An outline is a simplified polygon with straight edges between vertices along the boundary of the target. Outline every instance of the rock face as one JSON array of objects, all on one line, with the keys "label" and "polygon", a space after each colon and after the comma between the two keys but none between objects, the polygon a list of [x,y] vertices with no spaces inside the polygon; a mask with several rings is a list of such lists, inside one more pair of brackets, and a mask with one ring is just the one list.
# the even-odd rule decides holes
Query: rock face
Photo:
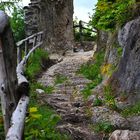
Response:
[{"label": "rock face", "polygon": [[117,38],[118,34],[119,33],[115,32],[113,33],[108,33],[108,37],[106,45],[105,60],[104,58],[105,62],[105,63],[115,65],[113,66],[117,66],[118,62],[119,62],[119,58],[120,56],[118,54],[118,50],[120,47],[118,43],[118,36]]},{"label": "rock face", "polygon": [[73,0],[31,0],[31,2],[28,7],[25,7],[25,15],[26,31],[26,35],[28,36],[36,32],[43,30],[45,33],[45,45],[48,51],[52,52],[63,53],[69,49],[71,49],[73,44]]},{"label": "rock face", "polygon": [[98,33],[97,40],[97,51],[100,51],[103,47],[105,50],[107,43],[108,37],[108,33],[100,30],[97,30],[97,35]]},{"label": "rock face", "polygon": [[[140,89],[140,17],[127,23],[119,33],[118,38],[120,44],[123,48],[123,56],[122,56],[118,71],[114,74],[113,79],[113,86],[115,86],[115,88],[117,84],[117,90],[120,89],[120,92],[127,93],[129,93],[129,96],[132,103],[136,101],[140,99],[140,93],[139,95]],[[131,97],[131,92],[133,97],[132,99]],[[133,102],[132,101],[133,98]]]}]

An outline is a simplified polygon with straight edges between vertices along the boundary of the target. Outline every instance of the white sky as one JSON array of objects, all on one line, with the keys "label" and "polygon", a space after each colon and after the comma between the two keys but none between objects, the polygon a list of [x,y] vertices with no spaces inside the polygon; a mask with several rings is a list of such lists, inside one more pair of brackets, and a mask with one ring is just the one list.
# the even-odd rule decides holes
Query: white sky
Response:
[{"label": "white sky", "polygon": [[[74,0],[74,18],[76,16],[80,20],[87,21],[85,22],[89,21],[89,14],[88,13],[92,14],[93,13],[92,9],[94,9],[94,7],[97,2],[97,0]],[[27,6],[30,1],[31,0],[21,0],[23,1],[23,5],[26,6]]]}]

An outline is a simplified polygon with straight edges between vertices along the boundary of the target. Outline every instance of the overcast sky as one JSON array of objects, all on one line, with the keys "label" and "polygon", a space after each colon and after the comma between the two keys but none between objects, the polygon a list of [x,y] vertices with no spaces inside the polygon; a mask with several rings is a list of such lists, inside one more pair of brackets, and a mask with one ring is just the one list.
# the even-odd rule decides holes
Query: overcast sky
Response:
[{"label": "overcast sky", "polygon": [[[92,15],[93,11],[92,10],[97,2],[97,0],[74,0],[74,18],[75,16],[78,17],[79,20],[88,21],[89,19],[89,14],[87,13],[91,13]],[[29,0],[22,0],[24,5],[29,5],[27,4],[31,1]]]},{"label": "overcast sky", "polygon": [[93,12],[94,7],[97,2],[97,0],[74,0],[74,17],[77,16],[79,20],[88,21],[89,19],[89,14],[88,13],[92,14]]}]

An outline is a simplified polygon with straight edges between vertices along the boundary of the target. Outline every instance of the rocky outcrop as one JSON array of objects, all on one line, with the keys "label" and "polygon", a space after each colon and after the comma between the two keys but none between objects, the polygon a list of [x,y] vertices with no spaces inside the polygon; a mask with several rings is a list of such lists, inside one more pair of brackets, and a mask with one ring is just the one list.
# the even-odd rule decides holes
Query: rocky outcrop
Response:
[{"label": "rocky outcrop", "polygon": [[73,45],[73,0],[31,0],[31,2],[28,7],[24,7],[25,13],[26,34],[28,36],[36,32],[43,30],[45,33],[45,37],[44,44],[49,52],[63,53],[69,49],[71,49]]},{"label": "rocky outcrop", "polygon": [[113,78],[113,87],[117,89],[117,93],[124,93],[127,95],[129,95],[129,99],[128,100],[133,104],[140,99],[140,93],[139,95],[140,89],[140,49],[140,17],[138,17],[138,18],[127,23],[122,29],[119,33],[118,38],[120,44],[123,48],[123,53],[119,66],[118,71],[114,73]]}]

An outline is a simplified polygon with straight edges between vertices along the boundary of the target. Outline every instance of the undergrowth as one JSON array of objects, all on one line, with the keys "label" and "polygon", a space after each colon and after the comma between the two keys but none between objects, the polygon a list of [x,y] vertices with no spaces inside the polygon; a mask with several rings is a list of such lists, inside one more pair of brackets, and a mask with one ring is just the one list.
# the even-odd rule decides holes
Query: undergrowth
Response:
[{"label": "undergrowth", "polygon": [[37,96],[35,90],[32,89],[33,86],[31,86],[31,93],[29,109],[29,115],[26,119],[25,130],[25,140],[59,140],[67,140],[68,138],[69,137],[65,135],[60,133],[55,129],[56,125],[60,122],[61,118],[59,115],[57,115],[55,111],[51,108],[46,105],[41,105],[41,104],[37,102]]},{"label": "undergrowth", "polygon": [[25,73],[26,74],[28,78],[33,80],[42,70],[43,60],[47,60],[48,58],[48,53],[45,51],[41,49],[37,49],[35,52],[35,53],[32,54],[29,59],[28,62]]}]

